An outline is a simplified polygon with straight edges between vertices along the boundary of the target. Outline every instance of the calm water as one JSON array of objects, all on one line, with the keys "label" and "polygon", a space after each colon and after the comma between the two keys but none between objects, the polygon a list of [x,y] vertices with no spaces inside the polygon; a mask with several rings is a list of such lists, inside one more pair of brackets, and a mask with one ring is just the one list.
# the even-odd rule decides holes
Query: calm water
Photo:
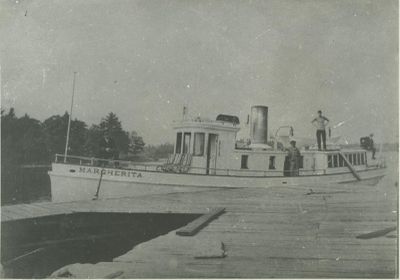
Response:
[{"label": "calm water", "polygon": [[5,278],[44,278],[65,265],[76,263],[97,263],[103,261],[110,261],[132,249],[136,245],[181,227],[199,216],[190,214],[178,214],[114,213],[77,213],[68,215],[60,215],[30,219],[24,219],[16,221],[2,223],[1,248],[1,257]]},{"label": "calm water", "polygon": [[386,175],[379,183],[379,185],[384,184],[397,185],[399,181],[399,165],[398,167],[399,160],[399,156],[398,152],[384,152],[383,155],[384,158],[387,166],[387,170]]},{"label": "calm water", "polygon": [[1,187],[1,201],[2,205],[25,203],[27,203],[51,200],[51,196],[50,179],[47,173],[50,168],[45,166],[33,167],[15,167],[7,168],[2,168]]}]

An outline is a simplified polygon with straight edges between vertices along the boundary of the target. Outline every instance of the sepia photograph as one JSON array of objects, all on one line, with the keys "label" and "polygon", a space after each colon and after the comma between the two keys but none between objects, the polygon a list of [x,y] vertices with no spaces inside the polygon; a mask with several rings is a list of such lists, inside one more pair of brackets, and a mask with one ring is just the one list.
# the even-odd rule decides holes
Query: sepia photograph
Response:
[{"label": "sepia photograph", "polygon": [[393,279],[399,277],[399,0],[0,0],[1,180],[1,210],[0,277],[13,279],[76,278],[80,279],[203,278]]}]

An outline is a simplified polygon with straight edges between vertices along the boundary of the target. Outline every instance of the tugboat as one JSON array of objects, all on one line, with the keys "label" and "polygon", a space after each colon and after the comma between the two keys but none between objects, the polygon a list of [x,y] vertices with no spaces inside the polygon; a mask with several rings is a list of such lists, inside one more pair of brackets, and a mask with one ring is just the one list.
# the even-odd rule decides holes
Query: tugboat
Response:
[{"label": "tugboat", "polygon": [[363,148],[343,149],[333,141],[327,143],[327,149],[321,152],[313,145],[304,145],[300,147],[300,156],[298,160],[298,170],[295,177],[288,169],[288,153],[286,149],[293,138],[293,128],[289,126],[279,128],[276,133],[268,139],[268,106],[253,106],[251,110],[250,125],[250,141],[237,141],[237,134],[240,129],[239,117],[221,114],[214,121],[198,118],[192,119],[185,117],[180,121],[174,123],[173,127],[176,138],[173,152],[164,164],[148,164],[74,156],[56,155],[50,172],[52,200],[56,202],[94,199],[101,198],[113,198],[193,190],[201,188],[264,188],[274,186],[288,186],[337,183],[376,179],[383,177],[385,173],[384,159],[373,160],[370,152]]}]

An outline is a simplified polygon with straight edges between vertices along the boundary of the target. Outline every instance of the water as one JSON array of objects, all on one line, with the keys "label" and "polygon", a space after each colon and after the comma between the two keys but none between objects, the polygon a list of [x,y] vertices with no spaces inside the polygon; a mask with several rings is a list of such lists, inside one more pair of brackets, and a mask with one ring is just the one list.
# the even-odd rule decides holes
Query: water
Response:
[{"label": "water", "polygon": [[398,167],[399,160],[399,156],[398,152],[383,152],[382,156],[385,160],[385,161],[387,168],[386,175],[378,184],[380,185],[385,184],[389,184],[393,186],[398,185],[399,175],[399,165]]},{"label": "water", "polygon": [[103,261],[110,261],[114,258],[123,254],[130,250],[136,245],[172,231],[185,225],[199,216],[191,214],[154,214],[104,213],[77,213],[69,215],[61,215],[25,220],[21,220],[2,223],[1,248],[1,258],[6,278],[44,278],[56,270],[68,264],[79,263],[95,263]]},{"label": "water", "polygon": [[30,167],[12,166],[6,166],[2,165],[1,186],[1,204],[4,205],[45,201],[51,201],[51,194],[50,179],[47,173],[49,171],[49,167],[45,166],[34,166]]}]

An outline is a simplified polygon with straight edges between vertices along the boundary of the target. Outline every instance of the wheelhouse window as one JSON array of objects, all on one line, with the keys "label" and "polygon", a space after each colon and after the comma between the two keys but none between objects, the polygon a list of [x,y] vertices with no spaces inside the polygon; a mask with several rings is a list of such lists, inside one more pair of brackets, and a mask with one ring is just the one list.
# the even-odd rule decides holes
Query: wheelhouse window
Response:
[{"label": "wheelhouse window", "polygon": [[270,156],[269,159],[269,169],[275,169],[275,156]]},{"label": "wheelhouse window", "polygon": [[194,133],[194,150],[193,154],[196,156],[203,156],[204,154],[205,135],[205,133]]},{"label": "wheelhouse window", "polygon": [[183,149],[183,153],[185,154],[189,152],[190,151],[190,147],[191,133],[184,133],[184,138]]},{"label": "wheelhouse window", "polygon": [[353,164],[353,158],[351,154],[348,154],[348,161],[351,163],[349,164]]},{"label": "wheelhouse window", "polygon": [[359,152],[357,155],[357,165],[360,165],[361,163],[361,155]]},{"label": "wheelhouse window", "polygon": [[242,155],[241,158],[241,169],[248,169],[248,155]]},{"label": "wheelhouse window", "polygon": [[352,160],[353,164],[353,165],[357,165],[357,159],[356,154],[351,155],[353,156],[353,162]]},{"label": "wheelhouse window", "polygon": [[181,153],[182,139],[182,133],[180,132],[178,133],[177,134],[176,143],[176,147],[175,152],[176,154],[180,154]]},{"label": "wheelhouse window", "polygon": [[361,153],[361,164],[364,165],[365,163],[364,153]]}]

